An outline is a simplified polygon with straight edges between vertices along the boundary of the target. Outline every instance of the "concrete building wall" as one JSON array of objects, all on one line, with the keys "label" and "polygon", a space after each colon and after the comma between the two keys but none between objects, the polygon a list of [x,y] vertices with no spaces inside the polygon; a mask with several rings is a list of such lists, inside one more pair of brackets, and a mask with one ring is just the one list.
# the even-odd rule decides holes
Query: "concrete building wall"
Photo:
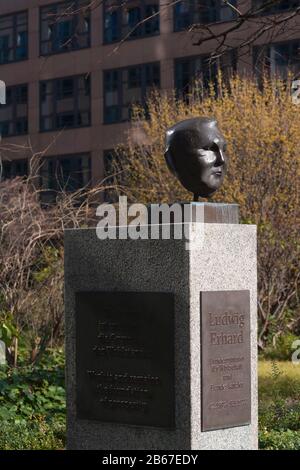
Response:
[{"label": "concrete building wall", "polygon": [[[28,10],[29,54],[28,60],[8,64],[0,65],[0,79],[5,81],[8,86],[27,83],[29,88],[28,109],[29,132],[27,136],[4,138],[2,144],[2,153],[13,159],[31,155],[46,149],[49,156],[89,152],[92,159],[92,174],[95,182],[103,177],[103,151],[111,148],[125,139],[129,128],[129,123],[104,124],[103,70],[124,67],[137,64],[159,61],[161,69],[161,88],[168,91],[174,87],[174,59],[194,55],[206,54],[215,47],[215,42],[205,43],[200,46],[194,46],[196,36],[192,33],[180,32],[173,32],[173,8],[166,8],[166,0],[160,0],[160,35],[127,41],[120,44],[103,44],[103,10],[101,6],[92,11],[91,22],[91,48],[41,57],[39,49],[39,7],[52,4],[54,0],[11,0],[0,3],[0,15],[24,10]],[[50,132],[39,132],[39,81],[89,73],[91,78],[91,126],[89,127]],[[292,26],[276,36],[276,41],[300,37],[299,18],[293,20]],[[251,53],[246,51],[238,62],[238,71],[248,73],[252,72],[252,60]],[[232,36],[232,45],[237,46],[245,37],[245,27],[249,32],[249,27],[255,29],[258,25],[252,24],[243,27]],[[257,44],[263,44],[271,39],[270,32],[257,39]],[[228,22],[214,25],[214,29],[218,31],[228,27]],[[241,10],[248,7],[250,1],[240,0],[238,6]],[[11,145],[20,145],[20,153],[11,150]],[[272,36],[276,35],[276,31],[272,30]]]}]

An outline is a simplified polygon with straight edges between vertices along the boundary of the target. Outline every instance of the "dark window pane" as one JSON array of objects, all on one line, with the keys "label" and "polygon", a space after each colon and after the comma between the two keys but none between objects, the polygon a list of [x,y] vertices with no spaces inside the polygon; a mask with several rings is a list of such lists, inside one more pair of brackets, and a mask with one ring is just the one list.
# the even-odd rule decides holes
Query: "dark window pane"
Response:
[{"label": "dark window pane", "polygon": [[138,104],[145,105],[148,92],[155,87],[160,88],[160,66],[158,62],[154,64],[146,64],[127,68],[108,71],[104,71],[104,123],[111,123],[129,120],[132,114],[131,109],[134,104]]},{"label": "dark window pane", "polygon": [[41,166],[40,175],[42,192],[41,197],[43,202],[54,202],[59,192],[63,191],[68,192],[72,192],[88,186],[91,180],[91,162],[89,154],[83,154],[79,155],[71,155],[55,157],[47,157]]},{"label": "dark window pane", "polygon": [[266,72],[268,75],[281,78],[286,79],[289,73],[296,79],[300,73],[300,40],[295,41],[290,41],[282,43],[267,45],[269,46],[255,47],[253,55],[254,67],[259,78]]},{"label": "dark window pane", "polygon": [[233,7],[237,6],[237,0],[231,0],[230,5],[221,0],[183,0],[175,4],[174,9],[174,27],[175,31],[185,30],[195,24],[207,24],[222,21],[230,21],[236,18],[236,11]]},{"label": "dark window pane", "polygon": [[142,33],[141,29],[137,26],[140,22],[142,17],[141,10],[139,7],[135,7],[128,10],[127,19],[128,27],[132,37],[136,37]]},{"label": "dark window pane", "polygon": [[75,120],[75,116],[72,114],[68,114],[70,115],[63,115],[57,116],[57,128],[73,127],[76,125]]},{"label": "dark window pane", "polygon": [[28,174],[28,161],[24,159],[20,159],[22,160],[3,161],[2,164],[2,173],[0,167],[0,180],[7,179],[11,179],[16,177],[20,177],[27,176]]},{"label": "dark window pane", "polygon": [[20,86],[15,89],[16,99],[17,103],[27,103],[28,97],[28,90],[27,85],[23,86]]},{"label": "dark window pane", "polygon": [[40,105],[40,125],[41,131],[54,130],[76,127],[89,126],[91,122],[90,107],[90,78],[85,76],[78,76],[53,80],[40,83],[41,104]]},{"label": "dark window pane", "polygon": [[74,96],[74,81],[71,77],[71,79],[67,78],[69,79],[63,79],[56,82],[57,84],[57,98],[60,99],[61,99]]},{"label": "dark window pane", "polygon": [[17,13],[12,15],[0,16],[0,64],[2,64],[27,59],[28,53],[28,26],[27,13]]},{"label": "dark window pane", "polygon": [[63,52],[90,47],[90,0],[73,0],[61,3],[43,7],[41,9],[41,25],[40,23],[41,39],[40,50],[42,55],[52,54],[54,53]]},{"label": "dark window pane", "polygon": [[27,31],[23,31],[19,33],[18,34],[17,39],[16,58],[17,60],[21,60],[26,58],[27,57],[28,41],[28,35]]},{"label": "dark window pane", "polygon": [[133,67],[135,68],[130,68],[128,71],[128,88],[133,88],[140,87],[142,82],[141,81],[142,77],[141,76],[141,71],[142,71],[140,67]]},{"label": "dark window pane", "polygon": [[148,35],[159,34],[159,0],[128,0],[125,2],[119,2],[115,0],[104,0],[103,4],[104,30],[104,42],[109,43],[123,39],[131,39],[139,37],[144,37]]},{"label": "dark window pane", "polygon": [[8,35],[4,36],[0,36],[0,63],[6,63],[12,60],[12,50],[10,50],[9,45],[9,39],[10,39]]},{"label": "dark window pane", "polygon": [[146,18],[150,18],[146,21],[145,26],[145,35],[149,35],[160,32],[159,31],[159,13],[158,15],[159,9],[159,5],[147,5],[146,8]]},{"label": "dark window pane", "polygon": [[104,39],[106,43],[113,42],[119,40],[118,21],[118,13],[119,12],[115,11],[114,12],[108,13],[105,14],[104,33]]},{"label": "dark window pane", "polygon": [[235,51],[223,55],[217,60],[211,60],[211,58],[206,56],[201,56],[175,60],[175,86],[178,97],[182,97],[188,101],[192,91],[195,91],[195,87],[207,88],[210,82],[214,83],[216,88],[216,81],[219,69],[222,71],[223,77],[226,80],[236,71],[236,55]]},{"label": "dark window pane", "polygon": [[6,93],[6,104],[0,106],[0,132],[3,137],[8,137],[18,135],[27,134],[28,130],[28,108],[27,104],[28,100],[28,92],[27,85],[17,85],[19,86],[8,87]]},{"label": "dark window pane", "polygon": [[10,133],[10,126],[8,122],[0,122],[0,135],[3,137],[8,137]]},{"label": "dark window pane", "polygon": [[[296,8],[300,5],[300,0],[280,0],[275,3],[267,8],[263,8],[261,11],[261,14],[271,14],[278,13],[290,10]],[[265,0],[254,0],[252,1],[253,5],[253,8],[258,9],[262,8],[266,4]]]}]

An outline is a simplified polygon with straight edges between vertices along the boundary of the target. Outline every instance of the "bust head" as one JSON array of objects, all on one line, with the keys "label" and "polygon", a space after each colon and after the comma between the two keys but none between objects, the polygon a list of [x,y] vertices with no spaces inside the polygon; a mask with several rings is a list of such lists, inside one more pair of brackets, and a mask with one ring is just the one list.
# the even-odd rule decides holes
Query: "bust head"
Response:
[{"label": "bust head", "polygon": [[166,131],[166,147],[165,156],[167,164],[170,170],[179,180],[186,189],[194,194],[194,199],[197,201],[199,196],[204,197],[209,197],[220,187],[223,181],[226,169],[226,141],[217,126],[217,121],[210,118],[200,117],[181,121]]}]

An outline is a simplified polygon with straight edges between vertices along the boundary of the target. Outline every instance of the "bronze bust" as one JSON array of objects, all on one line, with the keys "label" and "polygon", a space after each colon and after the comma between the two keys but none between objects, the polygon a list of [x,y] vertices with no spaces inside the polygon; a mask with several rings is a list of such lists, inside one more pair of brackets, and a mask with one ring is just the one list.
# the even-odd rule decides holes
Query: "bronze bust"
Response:
[{"label": "bronze bust", "polygon": [[185,120],[178,123],[167,130],[166,135],[166,145],[165,158],[169,169],[179,180],[186,189],[194,194],[194,201],[198,201],[199,197],[209,198],[222,185],[226,170],[227,159],[225,155],[226,149],[226,141],[217,126],[217,120],[210,118],[200,117]]}]

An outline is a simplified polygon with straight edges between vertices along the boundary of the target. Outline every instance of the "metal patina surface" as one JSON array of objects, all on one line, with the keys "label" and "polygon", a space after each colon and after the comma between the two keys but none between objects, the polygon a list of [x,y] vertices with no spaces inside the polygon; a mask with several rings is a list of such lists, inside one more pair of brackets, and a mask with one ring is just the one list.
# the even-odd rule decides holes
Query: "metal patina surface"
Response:
[{"label": "metal patina surface", "polygon": [[174,355],[174,295],[169,293],[129,292],[76,292],[76,350],[77,418],[113,423],[173,428],[175,424]]},{"label": "metal patina surface", "polygon": [[224,137],[218,128],[217,122],[214,118],[200,117],[182,121],[167,130],[166,135],[166,141],[165,158],[169,169],[179,180],[186,189],[194,194],[194,201],[198,201],[199,197],[208,198],[220,188],[223,182],[227,167],[226,142]]},{"label": "metal patina surface", "polygon": [[250,349],[250,298],[249,291],[218,291],[212,292],[208,291],[200,293],[201,325],[201,337],[202,387],[202,431],[207,431],[251,424],[251,372]]}]

